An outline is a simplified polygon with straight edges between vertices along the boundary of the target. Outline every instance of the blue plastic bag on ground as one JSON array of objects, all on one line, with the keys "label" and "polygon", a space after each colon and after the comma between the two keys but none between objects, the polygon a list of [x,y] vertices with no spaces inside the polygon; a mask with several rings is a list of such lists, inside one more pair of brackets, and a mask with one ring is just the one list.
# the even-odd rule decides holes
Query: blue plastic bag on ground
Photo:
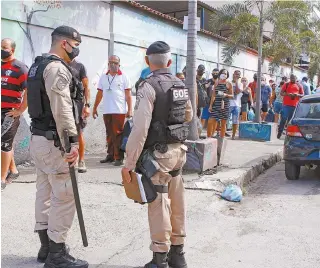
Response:
[{"label": "blue plastic bag on ground", "polygon": [[242,199],[243,194],[241,188],[239,186],[231,184],[232,185],[228,185],[222,193],[221,196],[224,199],[228,201],[236,202],[240,202]]}]

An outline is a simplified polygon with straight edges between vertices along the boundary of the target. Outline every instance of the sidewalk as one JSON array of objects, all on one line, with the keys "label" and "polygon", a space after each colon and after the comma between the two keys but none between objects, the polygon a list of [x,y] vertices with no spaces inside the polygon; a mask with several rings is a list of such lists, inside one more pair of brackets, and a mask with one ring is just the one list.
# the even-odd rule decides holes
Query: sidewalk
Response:
[{"label": "sidewalk", "polygon": [[[262,142],[242,140],[232,140],[227,137],[227,144],[225,156],[222,162],[222,166],[214,170],[209,170],[200,175],[195,173],[184,174],[185,188],[197,190],[206,190],[221,191],[227,183],[235,183],[242,186],[260,174],[265,170],[281,160],[282,154],[283,140],[277,140],[273,142]],[[105,154],[95,154],[93,155],[86,155],[86,164],[89,172],[83,174],[79,174],[79,180],[88,183],[101,183],[121,185],[121,167],[116,167],[111,164],[101,164],[99,161],[105,157]],[[19,169],[22,175],[15,183],[31,183],[36,181],[35,168],[32,166],[20,165]]]},{"label": "sidewalk", "polygon": [[266,170],[281,160],[282,156],[283,140],[278,140],[271,142],[264,142],[244,140],[232,140],[231,138],[227,138],[226,152],[222,162],[222,166],[215,170],[209,170],[200,175],[192,174],[188,174],[184,175],[185,187],[189,189],[200,190],[200,189],[205,190],[222,191],[226,184],[234,183],[243,187],[246,184]]}]

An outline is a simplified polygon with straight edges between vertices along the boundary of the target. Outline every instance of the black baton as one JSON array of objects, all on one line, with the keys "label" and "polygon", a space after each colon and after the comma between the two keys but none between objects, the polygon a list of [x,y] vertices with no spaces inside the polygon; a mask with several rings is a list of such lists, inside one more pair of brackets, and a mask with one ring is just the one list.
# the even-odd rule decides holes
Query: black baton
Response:
[{"label": "black baton", "polygon": [[[69,170],[71,178],[72,185],[75,201],[76,209],[79,222],[80,230],[84,247],[87,247],[88,245],[87,237],[84,222],[83,217],[80,200],[78,188],[77,179],[76,175],[75,168],[70,166],[71,164],[70,162],[69,164]],[[68,130],[64,130],[63,135],[64,133],[64,139],[66,152],[69,153],[71,149],[71,143],[70,145]]]}]

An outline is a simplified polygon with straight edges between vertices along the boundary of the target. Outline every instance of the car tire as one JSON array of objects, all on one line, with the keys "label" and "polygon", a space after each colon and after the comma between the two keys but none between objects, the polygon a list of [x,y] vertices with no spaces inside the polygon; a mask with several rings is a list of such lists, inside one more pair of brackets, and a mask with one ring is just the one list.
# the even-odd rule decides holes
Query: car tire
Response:
[{"label": "car tire", "polygon": [[295,164],[289,161],[285,161],[285,174],[287,179],[290,180],[298,180],[300,175],[300,171],[301,167],[299,165],[295,165]]}]

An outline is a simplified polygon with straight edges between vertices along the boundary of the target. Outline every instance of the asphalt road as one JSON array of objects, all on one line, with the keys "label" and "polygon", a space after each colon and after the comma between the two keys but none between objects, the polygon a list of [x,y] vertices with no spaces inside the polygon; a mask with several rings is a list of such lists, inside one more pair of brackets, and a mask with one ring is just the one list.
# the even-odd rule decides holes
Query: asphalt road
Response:
[{"label": "asphalt road", "polygon": [[[300,181],[289,181],[285,180],[283,163],[279,163],[258,178],[246,189],[247,194],[241,203],[230,203],[219,199],[214,192],[187,190],[188,212],[186,255],[190,268],[213,268],[217,267],[244,268],[320,268],[320,223],[320,177],[313,171],[303,170]],[[152,257],[149,248],[149,237],[146,207],[131,203],[125,196],[121,186],[92,179],[90,173],[80,178],[80,188],[90,247],[83,248],[76,218],[67,242],[71,248],[71,253],[90,262],[90,267],[109,268],[125,268],[142,267]],[[35,183],[13,183],[3,192],[1,204],[2,211],[1,216],[2,268],[37,268],[43,266],[36,263],[35,258],[39,246],[37,235],[33,233]],[[105,176],[102,168],[99,176]]]}]

